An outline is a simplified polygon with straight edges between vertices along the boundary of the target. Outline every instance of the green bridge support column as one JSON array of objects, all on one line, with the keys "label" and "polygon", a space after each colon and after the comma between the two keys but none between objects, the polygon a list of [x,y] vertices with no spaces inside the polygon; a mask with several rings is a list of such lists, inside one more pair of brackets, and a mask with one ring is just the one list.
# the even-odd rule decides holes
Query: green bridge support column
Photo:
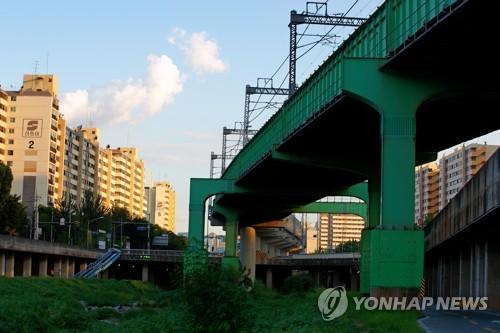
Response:
[{"label": "green bridge support column", "polygon": [[361,253],[360,276],[360,292],[366,294],[370,294],[371,284],[371,265],[372,251],[371,234],[372,230],[380,225],[380,210],[381,188],[381,181],[379,176],[374,176],[369,178],[368,189],[369,200],[368,209],[368,218],[365,224],[365,228],[361,231]]},{"label": "green bridge support column", "polygon": [[416,229],[414,221],[415,147],[415,114],[408,114],[408,108],[405,114],[385,114],[383,120],[382,138],[381,203],[381,225],[372,231],[369,238],[371,243],[371,284],[370,294],[375,297],[382,296],[417,296],[423,273],[423,258],[424,250],[423,231]]},{"label": "green bridge support column", "polygon": [[229,212],[227,211],[223,213],[226,218],[226,227],[225,225],[226,237],[225,252],[222,261],[222,266],[232,266],[238,269],[240,264],[239,258],[237,254],[238,226],[237,214],[234,212]]},{"label": "green bridge support column", "polygon": [[187,273],[206,263],[208,254],[203,245],[204,233],[205,209],[205,201],[211,196],[222,193],[231,193],[235,191],[233,180],[219,179],[212,179],[192,178],[190,182],[189,224],[188,239],[188,246],[184,255],[184,272]]},{"label": "green bridge support column", "polygon": [[[370,105],[381,115],[380,208],[380,224],[373,229],[368,229],[362,233],[365,255],[364,264],[369,266],[369,272],[364,271],[369,278],[368,285],[366,279],[361,283],[363,292],[367,292],[369,287],[370,294],[374,297],[388,295],[410,296],[417,295],[423,273],[423,231],[416,229],[414,222],[414,177],[416,158],[415,140],[416,134],[416,112],[420,105],[431,98],[454,88],[458,84],[432,73],[410,73],[384,72],[379,70],[379,59],[358,59],[346,58],[343,62],[343,90],[346,95]],[[370,219],[376,218],[376,207],[372,206],[375,200],[375,191],[370,199]],[[375,227],[376,221],[370,221],[368,226]]]}]

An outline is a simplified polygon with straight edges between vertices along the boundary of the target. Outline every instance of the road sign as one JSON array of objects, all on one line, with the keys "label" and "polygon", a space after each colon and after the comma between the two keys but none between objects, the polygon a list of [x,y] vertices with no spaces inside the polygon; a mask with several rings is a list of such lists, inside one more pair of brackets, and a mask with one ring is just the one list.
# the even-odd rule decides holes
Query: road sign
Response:
[{"label": "road sign", "polygon": [[148,230],[147,229],[147,227],[137,227],[137,230],[142,231]]}]

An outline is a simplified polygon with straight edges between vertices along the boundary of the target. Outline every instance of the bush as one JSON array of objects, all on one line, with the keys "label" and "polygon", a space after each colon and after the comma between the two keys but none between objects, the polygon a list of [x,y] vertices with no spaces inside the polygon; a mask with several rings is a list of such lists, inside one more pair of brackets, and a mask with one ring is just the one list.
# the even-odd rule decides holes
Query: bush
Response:
[{"label": "bush", "polygon": [[312,278],[308,275],[290,275],[284,279],[283,289],[282,289],[285,294],[295,293],[302,294],[308,291],[313,288],[314,284]]},{"label": "bush", "polygon": [[204,267],[194,270],[186,276],[184,291],[185,300],[191,319],[189,330],[191,332],[215,332],[220,333],[229,332],[234,333],[242,330],[248,325],[248,319],[245,310],[248,304],[249,297],[241,283],[241,271],[230,266],[218,266],[209,264]]}]

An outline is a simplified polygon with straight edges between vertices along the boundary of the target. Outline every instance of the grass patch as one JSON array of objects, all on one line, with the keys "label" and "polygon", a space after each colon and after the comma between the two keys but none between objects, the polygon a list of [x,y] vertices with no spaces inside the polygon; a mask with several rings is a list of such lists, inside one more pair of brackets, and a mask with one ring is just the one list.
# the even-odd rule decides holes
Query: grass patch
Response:
[{"label": "grass patch", "polygon": [[[180,333],[189,332],[192,325],[192,304],[188,304],[184,290],[180,289],[166,291],[146,282],[122,280],[44,278],[34,277],[18,277],[12,278],[0,277],[0,332],[19,333],[51,332],[58,333],[92,332],[101,333],[144,332]],[[324,321],[317,305],[318,297],[323,289],[315,288],[305,292],[284,294],[276,291],[267,289],[258,280],[245,303],[244,315],[248,324],[240,329],[240,333],[261,332],[269,333],[278,332],[316,333],[321,332],[364,332],[368,333],[395,332],[423,333],[417,322],[421,315],[419,311],[378,311],[356,310],[352,298],[359,294],[348,292],[349,306],[345,314],[331,321]]]}]

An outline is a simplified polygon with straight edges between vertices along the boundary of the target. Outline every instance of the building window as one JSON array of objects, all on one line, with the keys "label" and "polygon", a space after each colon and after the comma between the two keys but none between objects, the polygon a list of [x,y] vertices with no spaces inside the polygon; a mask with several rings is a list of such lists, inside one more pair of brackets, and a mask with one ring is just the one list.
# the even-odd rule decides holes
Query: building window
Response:
[{"label": "building window", "polygon": [[11,101],[16,101],[17,99],[17,97],[15,96],[11,96]]},{"label": "building window", "polygon": [[15,133],[14,129],[13,128],[9,128],[9,132],[10,134]]},{"label": "building window", "polygon": [[12,167],[13,166],[13,162],[11,161],[7,161],[7,166]]},{"label": "building window", "polygon": [[8,142],[8,144],[14,144],[14,140],[13,139],[9,139]]},{"label": "building window", "polygon": [[8,155],[12,156],[13,154],[13,150],[9,150],[7,151],[7,155]]},{"label": "building window", "polygon": [[16,112],[16,107],[11,107],[10,110],[12,112]]},{"label": "building window", "polygon": [[15,123],[15,118],[14,117],[10,117],[9,120],[10,123]]}]

